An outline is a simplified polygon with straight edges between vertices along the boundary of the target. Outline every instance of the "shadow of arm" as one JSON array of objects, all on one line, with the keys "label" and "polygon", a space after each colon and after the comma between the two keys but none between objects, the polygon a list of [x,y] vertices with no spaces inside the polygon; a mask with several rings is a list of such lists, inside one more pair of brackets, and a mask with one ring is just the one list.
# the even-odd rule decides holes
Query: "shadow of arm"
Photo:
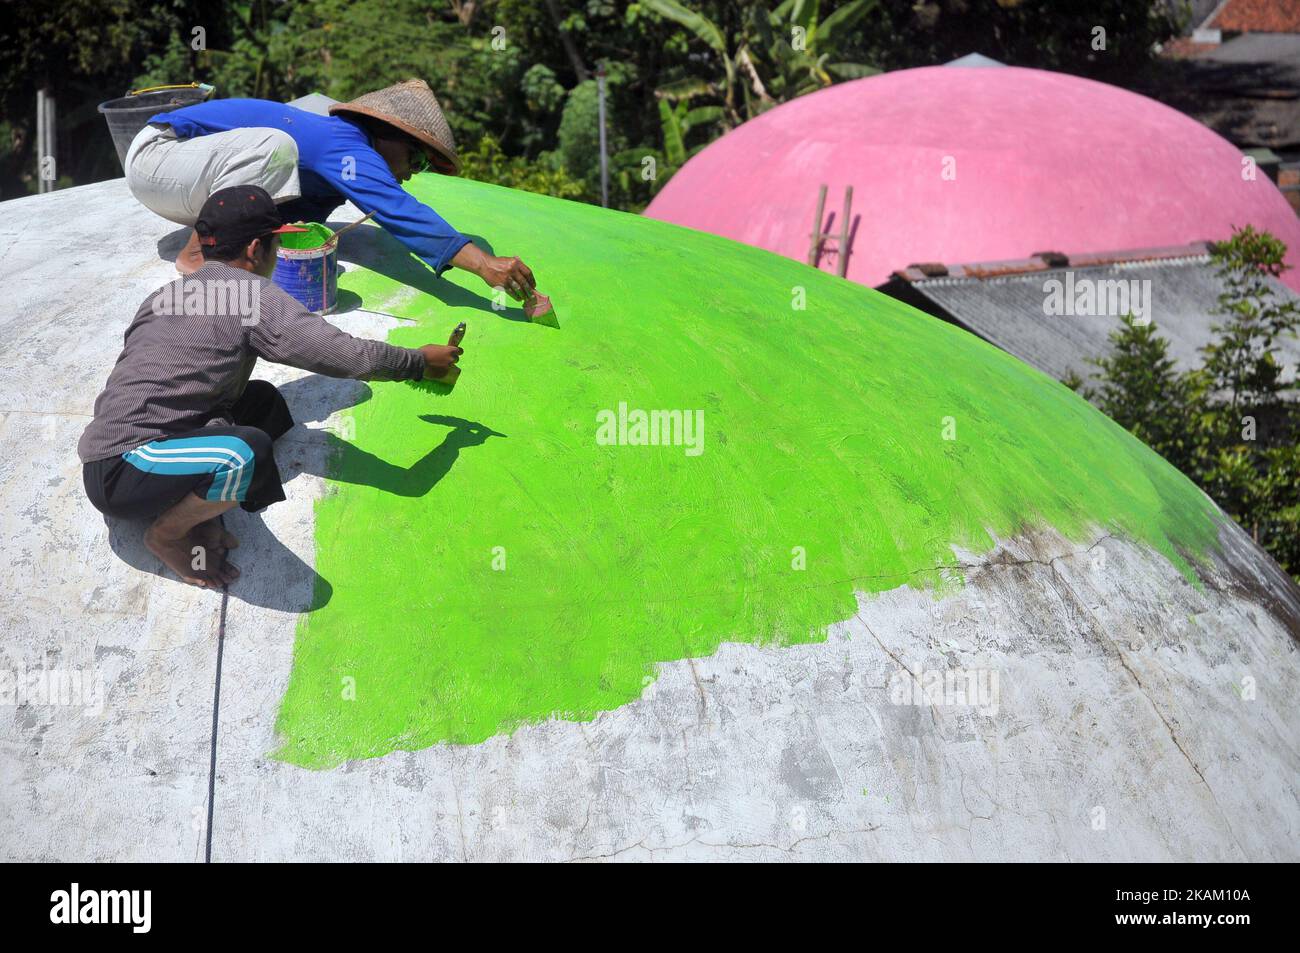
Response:
[{"label": "shadow of arm", "polygon": [[426,415],[421,418],[427,422],[445,425],[452,428],[439,445],[433,448],[409,468],[394,465],[328,432],[323,432],[326,442],[326,472],[320,475],[333,481],[370,486],[395,495],[407,497],[423,497],[449,473],[463,449],[482,445],[488,438],[506,436],[477,423],[461,419],[436,415]]}]

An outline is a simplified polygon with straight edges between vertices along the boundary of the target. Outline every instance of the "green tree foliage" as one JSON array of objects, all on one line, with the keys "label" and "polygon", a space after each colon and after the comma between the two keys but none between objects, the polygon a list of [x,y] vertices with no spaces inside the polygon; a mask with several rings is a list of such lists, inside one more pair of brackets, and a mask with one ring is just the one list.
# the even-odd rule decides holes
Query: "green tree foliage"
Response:
[{"label": "green tree foliage", "polygon": [[1300,405],[1294,398],[1296,381],[1285,377],[1276,355],[1278,341],[1300,328],[1300,311],[1293,300],[1280,295],[1272,280],[1284,272],[1285,245],[1273,236],[1248,226],[1212,250],[1224,288],[1212,310],[1226,319],[1213,327],[1217,337],[1202,348],[1203,366],[1191,371],[1177,371],[1154,325],[1140,326],[1128,315],[1111,337],[1113,353],[1097,362],[1099,387],[1078,389],[1102,410],[1180,468],[1271,553],[1283,568],[1300,580]]},{"label": "green tree foliage", "polygon": [[461,153],[463,175],[468,178],[561,198],[578,199],[584,194],[583,184],[573,180],[563,168],[553,168],[518,157],[506,156],[493,136],[485,135],[473,150]]},{"label": "green tree foliage", "polygon": [[1191,384],[1176,368],[1175,363],[1168,355],[1168,343],[1158,335],[1154,323],[1139,324],[1131,314],[1123,317],[1119,328],[1110,335],[1112,350],[1107,357],[1094,361],[1098,368],[1099,386],[1094,390],[1084,387],[1081,392],[1111,418],[1128,429],[1181,470],[1187,471],[1191,460],[1191,442],[1184,414],[1189,403]]},{"label": "green tree foliage", "polygon": [[1277,339],[1294,331],[1300,322],[1300,310],[1292,299],[1281,299],[1272,280],[1283,274],[1286,245],[1271,234],[1247,226],[1213,250],[1225,286],[1212,313],[1226,316],[1226,321],[1213,327],[1220,337],[1205,349],[1205,370],[1210,388],[1224,397],[1233,411],[1246,407],[1270,412],[1278,409],[1294,386],[1282,382],[1281,369],[1274,355]]},{"label": "green tree foliage", "polygon": [[573,89],[567,96],[558,132],[558,159],[579,179],[598,182],[599,162],[598,95],[596,80],[586,80]]},{"label": "green tree foliage", "polygon": [[872,14],[873,29],[862,36],[860,59],[888,70],[947,61],[974,51],[1011,65],[1057,70],[1125,85],[1143,75],[1151,61],[1153,47],[1178,32],[1185,5],[1179,2],[1145,2],[1138,0],[996,0],[992,3],[968,0],[887,0]]},{"label": "green tree foliage", "polygon": [[[587,202],[599,200],[599,177],[594,134],[592,79],[599,63],[608,71],[611,205],[639,210],[691,155],[736,124],[793,97],[882,68],[930,65],[974,50],[1012,62],[1115,79],[1146,64],[1152,43],[1170,32],[1164,0],[1094,0],[1086,5],[1046,0],[769,0],[295,0],[67,0],[58,4],[8,4],[0,23],[0,99],[8,134],[0,143],[0,196],[34,189],[33,135],[36,88],[50,87],[60,107],[60,171],[79,184],[121,174],[97,103],[138,87],[197,81],[213,83],[219,96],[252,96],[284,100],[318,90],[341,100],[415,75],[427,79],[443,101],[462,150],[473,152],[487,135],[504,154],[567,175]],[[1106,28],[1106,50],[1094,50],[1093,27]]]},{"label": "green tree foliage", "polygon": [[[8,132],[0,140],[0,198],[11,198],[37,189],[35,115],[37,89],[48,89],[57,104],[58,146],[56,157],[60,184],[93,182],[122,174],[107,126],[95,109],[100,102],[121,96],[137,86],[133,81],[146,59],[167,47],[187,23],[202,23],[199,0],[65,0],[59,3],[6,3],[0,18],[0,115]],[[214,23],[209,33],[219,42],[224,42],[221,25]]]},{"label": "green tree foliage", "polygon": [[720,101],[718,120],[728,129],[787,99],[830,85],[835,79],[860,78],[876,71],[863,63],[841,62],[855,35],[854,28],[875,7],[878,0],[850,0],[822,18],[819,0],[786,0],[770,10],[763,4],[749,5],[732,24],[712,19],[704,9],[672,0],[643,0],[643,6],[657,15],[681,25],[711,51],[713,62],[721,69],[702,76],[690,70],[658,91],[669,98],[689,98],[702,92]]}]

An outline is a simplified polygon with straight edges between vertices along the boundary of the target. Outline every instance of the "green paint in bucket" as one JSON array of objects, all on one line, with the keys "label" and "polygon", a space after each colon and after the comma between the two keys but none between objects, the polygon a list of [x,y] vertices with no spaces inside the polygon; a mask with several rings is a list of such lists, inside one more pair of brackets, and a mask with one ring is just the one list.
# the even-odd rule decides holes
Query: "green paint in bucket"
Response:
[{"label": "green paint in bucket", "polygon": [[286,249],[299,250],[307,250],[319,248],[335,237],[333,231],[321,223],[297,223],[300,227],[304,227],[308,230],[304,232],[287,232],[281,234],[281,247]]},{"label": "green paint in bucket", "polygon": [[319,313],[331,313],[337,305],[337,237],[331,229],[321,223],[302,223],[308,231],[283,233],[277,255],[277,264],[272,277],[274,282],[310,310]]}]

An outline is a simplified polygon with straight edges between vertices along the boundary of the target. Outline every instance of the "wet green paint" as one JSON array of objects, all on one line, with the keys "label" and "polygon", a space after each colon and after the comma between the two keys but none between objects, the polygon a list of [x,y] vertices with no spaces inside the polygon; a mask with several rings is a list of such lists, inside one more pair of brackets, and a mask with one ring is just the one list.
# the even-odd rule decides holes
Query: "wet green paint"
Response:
[{"label": "wet green paint", "polygon": [[304,250],[318,248],[327,243],[334,235],[333,231],[323,224],[319,223],[298,223],[307,230],[303,232],[290,232],[282,233],[280,237],[281,247],[294,250]]},{"label": "wet green paint", "polygon": [[[856,612],[854,592],[949,584],[953,545],[984,552],[999,537],[1046,525],[1081,540],[1096,526],[1146,542],[1184,570],[1216,543],[1218,511],[1190,482],[1067,389],[972,336],[871,291],[768,253],[651,220],[460,180],[422,175],[412,190],[462,227],[489,236],[499,252],[523,255],[563,316],[559,329],[527,323],[517,307],[494,313],[479,281],[454,271],[438,282],[388,239],[391,253],[340,279],[370,307],[415,319],[389,336],[400,345],[445,341],[458,320],[468,322],[463,375],[452,394],[437,397],[400,384],[374,384],[372,398],[354,408],[355,439],[332,464],[337,484],[316,506],[317,570],[333,589],[329,601],[299,624],[293,671],[277,722],[281,759],[316,768],[444,742],[471,743],[547,718],[585,719],[638,698],[659,663],[713,653],[723,641],[786,644],[824,639],[825,627]],[[599,446],[598,414],[628,409],[703,411],[703,452],[693,457],[681,446]]]}]

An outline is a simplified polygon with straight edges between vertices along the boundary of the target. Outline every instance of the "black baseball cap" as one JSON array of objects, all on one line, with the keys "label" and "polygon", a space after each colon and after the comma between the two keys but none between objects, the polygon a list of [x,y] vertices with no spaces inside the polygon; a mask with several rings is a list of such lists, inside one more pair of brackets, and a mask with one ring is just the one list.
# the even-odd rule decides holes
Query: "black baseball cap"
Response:
[{"label": "black baseball cap", "polygon": [[306,228],[284,224],[278,209],[268,192],[259,186],[249,185],[224,188],[212,194],[203,205],[194,227],[202,245],[211,246],[245,243],[269,233],[306,232]]}]

